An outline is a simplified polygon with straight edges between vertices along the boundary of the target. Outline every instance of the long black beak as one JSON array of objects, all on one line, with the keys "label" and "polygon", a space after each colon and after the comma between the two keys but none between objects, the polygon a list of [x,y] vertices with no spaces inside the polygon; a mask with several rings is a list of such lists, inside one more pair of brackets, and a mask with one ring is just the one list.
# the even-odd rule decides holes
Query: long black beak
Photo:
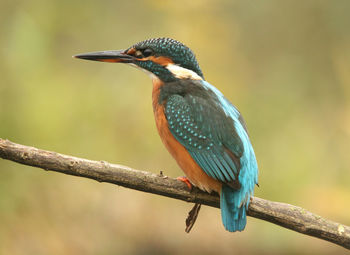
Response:
[{"label": "long black beak", "polygon": [[77,58],[88,60],[118,63],[129,63],[133,62],[133,56],[126,54],[125,50],[115,50],[111,51],[104,51],[87,53],[79,54],[72,57]]}]

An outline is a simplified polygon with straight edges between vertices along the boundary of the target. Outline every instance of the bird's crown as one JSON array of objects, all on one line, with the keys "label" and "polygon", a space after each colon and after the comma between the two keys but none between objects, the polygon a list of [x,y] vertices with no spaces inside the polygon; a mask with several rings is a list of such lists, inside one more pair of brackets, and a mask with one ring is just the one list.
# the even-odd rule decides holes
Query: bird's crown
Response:
[{"label": "bird's crown", "polygon": [[[164,66],[168,64],[173,64],[178,66],[192,71],[199,76],[203,78],[203,74],[196,59],[195,55],[192,50],[182,43],[176,40],[169,38],[154,38],[139,42],[135,44],[125,51],[126,53],[134,56],[142,62],[142,60],[146,60],[151,61],[157,64]],[[150,69],[146,67],[147,63],[139,63],[140,67],[147,69]]]},{"label": "bird's crown", "polygon": [[135,49],[140,58],[152,56],[157,57],[166,57],[173,62],[181,67],[186,68],[193,71],[199,75],[199,76],[203,76],[202,72],[199,66],[194,53],[193,54],[192,50],[182,43],[176,40],[169,38],[154,38],[139,42],[130,47],[129,49]]}]

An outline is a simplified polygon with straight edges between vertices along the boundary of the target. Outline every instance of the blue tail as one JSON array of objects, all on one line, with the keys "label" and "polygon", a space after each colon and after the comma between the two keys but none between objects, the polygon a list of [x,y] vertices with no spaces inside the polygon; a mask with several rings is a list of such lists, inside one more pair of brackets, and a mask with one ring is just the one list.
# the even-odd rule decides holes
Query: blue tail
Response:
[{"label": "blue tail", "polygon": [[236,190],[224,184],[223,183],[220,198],[220,204],[222,220],[225,229],[231,232],[239,231],[243,231],[246,225],[246,213],[247,203],[249,203],[249,200],[245,203],[242,204],[242,194],[240,190]]}]

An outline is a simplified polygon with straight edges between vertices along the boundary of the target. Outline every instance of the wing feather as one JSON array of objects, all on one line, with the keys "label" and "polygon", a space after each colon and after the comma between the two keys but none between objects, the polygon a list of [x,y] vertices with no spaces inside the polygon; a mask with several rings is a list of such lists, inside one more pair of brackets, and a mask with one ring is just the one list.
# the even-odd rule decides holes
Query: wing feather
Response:
[{"label": "wing feather", "polygon": [[225,112],[213,98],[204,98],[199,95],[190,95],[192,94],[182,95],[176,94],[168,97],[165,106],[165,114],[169,123],[169,129],[174,136],[189,152],[192,157],[203,170],[210,176],[235,188],[239,188],[240,184],[238,178],[240,171],[240,158],[243,153],[243,144],[235,129],[234,120],[229,116]]}]

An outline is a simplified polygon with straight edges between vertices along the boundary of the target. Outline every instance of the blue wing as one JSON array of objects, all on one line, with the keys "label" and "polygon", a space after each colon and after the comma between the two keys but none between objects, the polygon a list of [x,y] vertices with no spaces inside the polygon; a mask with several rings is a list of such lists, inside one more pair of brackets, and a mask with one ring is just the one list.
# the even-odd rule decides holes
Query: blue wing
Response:
[{"label": "blue wing", "polygon": [[223,182],[236,189],[240,188],[239,175],[242,166],[240,160],[244,151],[243,143],[234,126],[234,121],[240,120],[234,120],[226,114],[222,106],[218,100],[215,100],[215,94],[204,96],[189,93],[183,96],[178,94],[170,96],[167,100],[165,107],[165,114],[168,120],[170,130],[175,137],[189,152],[192,157],[207,174],[212,177]]}]

